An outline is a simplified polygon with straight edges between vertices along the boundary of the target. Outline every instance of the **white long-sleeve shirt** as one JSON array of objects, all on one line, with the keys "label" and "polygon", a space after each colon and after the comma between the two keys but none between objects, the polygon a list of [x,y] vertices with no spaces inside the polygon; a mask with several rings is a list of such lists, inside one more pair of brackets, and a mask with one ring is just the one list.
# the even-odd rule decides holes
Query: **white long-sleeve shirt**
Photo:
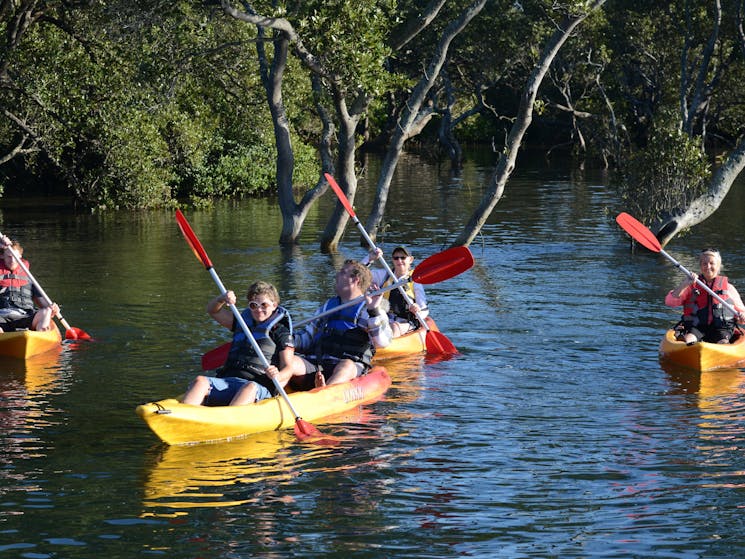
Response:
[{"label": "white long-sleeve shirt", "polygon": [[[414,301],[419,307],[422,318],[427,317],[429,313],[426,296],[423,285],[422,285],[413,281]],[[381,287],[389,278],[386,269],[376,269],[371,270],[373,281],[373,283]]]}]

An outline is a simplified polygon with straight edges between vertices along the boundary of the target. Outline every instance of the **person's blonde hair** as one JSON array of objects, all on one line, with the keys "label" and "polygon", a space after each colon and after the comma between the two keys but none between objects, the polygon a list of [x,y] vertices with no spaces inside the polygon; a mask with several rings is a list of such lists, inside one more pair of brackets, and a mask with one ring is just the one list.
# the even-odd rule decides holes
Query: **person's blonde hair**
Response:
[{"label": "person's blonde hair", "polygon": [[699,265],[703,259],[706,255],[710,255],[714,257],[721,268],[722,260],[720,252],[716,249],[710,248],[706,248],[701,251],[699,255]]},{"label": "person's blonde hair", "polygon": [[19,256],[23,254],[23,248],[18,241],[14,240],[10,242],[10,248],[12,248]]}]

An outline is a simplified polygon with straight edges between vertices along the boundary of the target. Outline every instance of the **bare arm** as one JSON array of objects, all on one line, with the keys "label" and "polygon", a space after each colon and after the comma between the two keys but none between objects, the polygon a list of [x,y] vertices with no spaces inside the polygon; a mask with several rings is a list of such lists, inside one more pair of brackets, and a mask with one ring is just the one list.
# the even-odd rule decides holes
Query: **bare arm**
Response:
[{"label": "bare arm", "polygon": [[223,295],[219,295],[212,299],[207,305],[207,313],[216,321],[227,329],[232,330],[234,322],[234,317],[232,312],[227,305],[235,305],[236,299],[235,295],[233,291],[228,291]]}]

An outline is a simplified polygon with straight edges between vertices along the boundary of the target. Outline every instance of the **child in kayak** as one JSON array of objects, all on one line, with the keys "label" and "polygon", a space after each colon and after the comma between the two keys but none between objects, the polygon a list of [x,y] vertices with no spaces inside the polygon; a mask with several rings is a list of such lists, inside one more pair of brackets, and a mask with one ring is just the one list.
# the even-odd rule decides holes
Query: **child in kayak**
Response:
[{"label": "child in kayak", "polygon": [[264,370],[262,361],[247,338],[228,305],[235,305],[236,298],[234,292],[229,291],[212,299],[207,306],[207,313],[220,324],[233,332],[233,339],[225,365],[216,371],[216,376],[198,375],[190,385],[182,400],[185,404],[214,406],[225,405],[244,405],[277,395],[274,377],[282,387],[295,375],[305,375],[305,363],[294,352],[292,322],[288,311],[279,305],[280,299],[276,288],[270,283],[259,281],[250,286],[247,293],[248,307],[241,314],[270,366]]},{"label": "child in kayak", "polygon": [[[670,291],[665,298],[665,304],[672,307],[683,305],[683,313],[679,338],[691,345],[699,341],[724,344],[729,343],[737,323],[745,322],[745,307],[736,288],[728,282],[728,277],[720,275],[722,260],[719,251],[715,249],[704,249],[699,256],[701,275],[694,274],[680,283],[678,287]],[[735,314],[696,282],[697,279],[704,282],[707,286],[735,309],[737,313]]]}]

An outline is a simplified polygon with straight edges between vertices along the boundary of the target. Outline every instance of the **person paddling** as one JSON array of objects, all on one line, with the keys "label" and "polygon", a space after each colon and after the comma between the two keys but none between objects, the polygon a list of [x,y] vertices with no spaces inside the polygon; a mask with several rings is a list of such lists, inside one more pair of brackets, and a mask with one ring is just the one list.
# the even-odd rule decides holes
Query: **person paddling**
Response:
[{"label": "person paddling", "polygon": [[[666,295],[665,304],[672,307],[683,306],[683,314],[679,328],[678,338],[690,345],[700,341],[724,344],[729,343],[737,324],[745,322],[745,306],[736,288],[729,282],[727,277],[720,275],[722,260],[718,249],[706,248],[699,255],[700,275],[692,274]],[[704,282],[709,288],[732,306],[738,314],[733,314],[729,308],[695,283],[697,279]]]},{"label": "person paddling", "polygon": [[182,400],[185,404],[214,406],[225,405],[247,405],[278,394],[271,377],[275,378],[283,388],[294,375],[305,375],[305,363],[294,354],[292,322],[288,311],[279,305],[280,299],[276,288],[270,283],[259,281],[250,286],[247,293],[248,307],[241,314],[270,366],[264,369],[261,361],[227,305],[235,305],[235,292],[229,291],[212,299],[207,306],[207,313],[220,324],[233,332],[233,339],[225,365],[216,371],[216,376],[198,375],[190,385]]},{"label": "person paddling", "polygon": [[[0,241],[3,248],[3,257],[0,266],[0,332],[10,332],[20,330],[48,331],[55,327],[52,321],[52,317],[59,314],[59,307],[55,302],[48,303],[23,270],[14,256],[12,250],[20,258],[23,254],[23,248],[17,241],[13,241],[6,236],[1,236]],[[30,264],[23,259],[24,266],[28,269]]]},{"label": "person paddling", "polygon": [[307,377],[304,387],[313,382],[316,387],[349,381],[366,373],[370,368],[376,347],[384,347],[390,344],[392,333],[386,314],[381,311],[382,295],[362,297],[373,286],[370,270],[359,261],[348,259],[336,274],[335,279],[336,296],[328,299],[316,314],[322,314],[355,299],[362,299],[357,305],[343,308],[312,321],[302,330],[295,332],[295,347],[306,363]]},{"label": "person paddling", "polygon": [[[394,338],[399,337],[411,331],[415,330],[421,326],[417,313],[423,319],[427,317],[429,313],[424,288],[421,284],[411,281],[403,287],[412,302],[410,305],[398,289],[383,294],[389,301],[389,309],[388,314]],[[414,258],[410,251],[403,246],[397,246],[392,250],[393,272],[397,280],[407,277],[411,277]],[[385,269],[371,269],[373,283],[385,287],[393,283]],[[361,261],[365,264],[369,264],[382,257],[383,252],[379,249],[372,251]]]}]

